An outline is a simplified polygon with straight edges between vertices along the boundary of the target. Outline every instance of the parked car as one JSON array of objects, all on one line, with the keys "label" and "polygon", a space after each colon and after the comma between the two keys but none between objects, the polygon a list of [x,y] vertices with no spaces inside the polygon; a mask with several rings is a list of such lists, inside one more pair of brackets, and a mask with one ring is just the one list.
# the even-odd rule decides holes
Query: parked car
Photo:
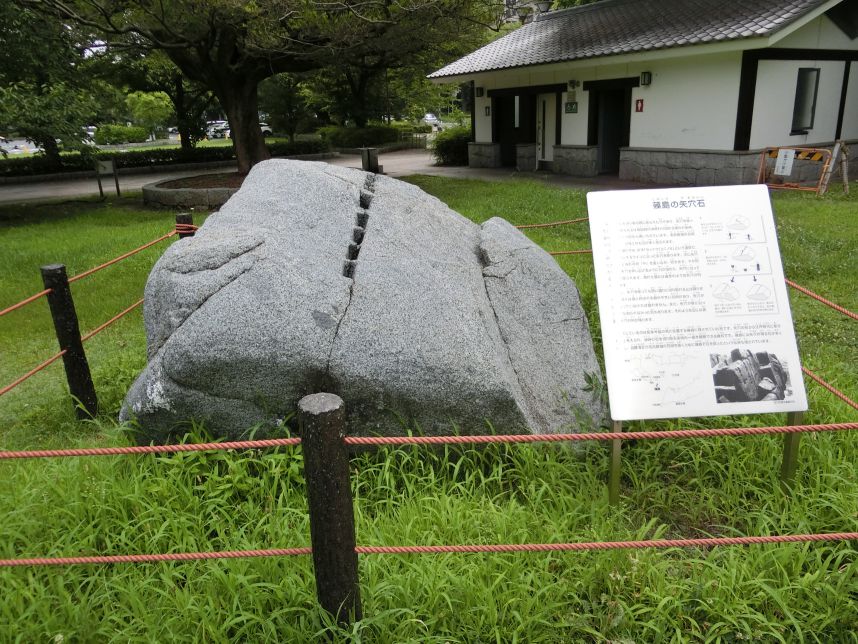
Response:
[{"label": "parked car", "polygon": [[207,121],[206,135],[208,139],[214,139],[228,137],[229,125],[227,121]]},{"label": "parked car", "polygon": [[[265,123],[259,123],[260,127],[263,137],[273,136],[273,131],[269,125]],[[231,138],[231,130],[227,129],[225,132],[225,138]]]}]

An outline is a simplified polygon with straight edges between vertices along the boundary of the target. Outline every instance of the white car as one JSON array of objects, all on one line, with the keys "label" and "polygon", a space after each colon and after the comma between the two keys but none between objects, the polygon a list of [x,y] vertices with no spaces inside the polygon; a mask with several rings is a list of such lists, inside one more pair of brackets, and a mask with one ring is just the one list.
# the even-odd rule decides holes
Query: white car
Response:
[{"label": "white car", "polygon": [[[260,129],[263,137],[273,136],[273,131],[269,125],[265,123],[260,123]],[[226,129],[224,133],[225,138],[231,138],[231,129]]]}]

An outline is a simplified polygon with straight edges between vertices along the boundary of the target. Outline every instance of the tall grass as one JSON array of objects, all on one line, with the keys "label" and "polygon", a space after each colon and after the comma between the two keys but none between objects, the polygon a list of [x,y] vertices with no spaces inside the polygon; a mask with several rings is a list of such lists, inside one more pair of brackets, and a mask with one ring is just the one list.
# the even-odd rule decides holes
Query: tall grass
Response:
[{"label": "tall grass", "polygon": [[[578,452],[551,445],[431,450],[408,448],[360,454],[352,463],[358,542],[364,545],[551,542],[858,530],[858,434],[805,435],[793,494],[782,492],[777,476],[782,450],[780,437],[637,442],[624,450],[623,499],[618,508],[608,506],[604,486],[608,463],[602,444]],[[521,554],[362,556],[360,570],[365,619],[335,636],[338,641],[397,642],[741,642],[858,642],[858,546],[844,542],[727,548]],[[305,546],[309,539],[300,448],[277,451],[0,462],[0,558]],[[331,621],[317,608],[310,559],[294,557],[160,564],[0,570],[0,641],[301,641],[317,641]],[[73,274],[156,237],[172,226],[172,214],[146,211],[131,200],[0,209],[0,303],[6,305],[40,289],[37,265],[61,260]],[[113,420],[126,388],[145,363],[145,342],[138,312],[86,345],[104,413],[94,422],[75,423],[59,367],[54,367],[0,400],[0,446],[12,448],[128,443],[128,436]],[[774,195],[786,274],[795,280],[855,310],[855,197]],[[411,180],[477,222],[501,214],[515,223],[535,223],[585,215],[584,194],[527,182],[491,183],[419,177]],[[853,322],[798,294],[791,299],[804,362],[856,398],[856,336]],[[74,289],[83,328],[90,329],[137,299],[157,249],[77,283]],[[6,383],[56,349],[43,302],[0,319],[0,382]],[[598,320],[590,258],[570,255],[557,260],[577,281],[597,340]],[[856,421],[857,414],[810,382],[809,422]],[[541,246],[553,250],[590,247],[585,225],[527,231]],[[782,423],[780,416],[646,422],[647,427]]]}]

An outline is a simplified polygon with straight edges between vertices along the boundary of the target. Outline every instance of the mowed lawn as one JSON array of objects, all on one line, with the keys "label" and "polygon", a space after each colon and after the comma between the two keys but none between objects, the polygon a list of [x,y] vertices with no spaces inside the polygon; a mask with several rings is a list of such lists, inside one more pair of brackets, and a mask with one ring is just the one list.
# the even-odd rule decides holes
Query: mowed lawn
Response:
[{"label": "mowed lawn", "polygon": [[[353,472],[359,545],[526,543],[858,531],[858,433],[845,432],[804,436],[793,494],[783,493],[777,480],[783,441],[778,437],[639,442],[624,449],[623,502],[616,508],[606,504],[606,447],[594,444],[579,452],[549,445],[434,451],[415,449],[385,450],[355,458]],[[365,620],[336,635],[336,641],[399,642],[648,642],[671,641],[858,642],[858,543],[838,543],[548,554],[363,556],[359,563]],[[300,449],[255,453],[0,461],[0,558],[253,549],[310,544]],[[161,564],[0,569],[0,641],[316,641],[329,623],[317,606],[310,558],[294,557]],[[0,208],[0,309],[42,289],[38,266],[65,262],[71,276],[164,234],[173,226],[173,213],[145,210],[136,198]],[[0,399],[0,449],[125,445],[130,440],[114,420],[126,390],[146,362],[142,316],[138,310],[86,344],[102,411],[97,421],[75,422],[59,362]],[[773,194],[786,276],[852,310],[857,310],[858,196],[844,197],[838,189],[825,198],[789,193]],[[499,214],[517,225],[586,216],[585,194],[530,181],[486,182],[415,176],[409,180],[477,222]],[[858,400],[858,323],[793,291],[791,299],[803,363]],[[169,241],[73,285],[82,330],[91,330],[141,297],[147,273]],[[58,350],[44,301],[0,318],[0,388]],[[599,352],[600,338],[591,257],[575,255],[557,259],[579,286]],[[809,423],[858,422],[857,413],[809,380]],[[590,248],[587,224],[528,231],[529,236],[549,251]],[[641,428],[783,424],[783,415],[638,423]]]}]

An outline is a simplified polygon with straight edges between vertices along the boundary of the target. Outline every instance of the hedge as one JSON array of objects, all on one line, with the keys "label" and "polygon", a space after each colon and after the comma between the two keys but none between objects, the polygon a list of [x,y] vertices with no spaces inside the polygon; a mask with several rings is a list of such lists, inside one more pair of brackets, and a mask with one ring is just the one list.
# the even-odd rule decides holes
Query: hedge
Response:
[{"label": "hedge", "polygon": [[94,135],[95,143],[99,145],[105,145],[144,142],[149,138],[149,133],[146,129],[142,127],[118,125],[102,125],[97,128]]},{"label": "hedge", "polygon": [[[186,151],[180,148],[159,148],[123,152],[109,151],[95,151],[84,154],[78,153],[69,153],[61,155],[59,165],[43,155],[0,159],[0,177],[29,176],[43,174],[94,170],[94,160],[114,159],[118,168],[133,168],[168,165],[180,163],[198,163],[230,160],[236,157],[231,146],[222,147],[199,147]],[[329,149],[323,141],[314,140],[291,142],[280,142],[267,144],[272,156],[290,156],[325,152]]]},{"label": "hedge", "polygon": [[437,133],[432,144],[432,151],[438,164],[444,166],[459,166],[468,165],[468,144],[471,140],[471,133],[470,128],[464,127],[453,127]]}]

